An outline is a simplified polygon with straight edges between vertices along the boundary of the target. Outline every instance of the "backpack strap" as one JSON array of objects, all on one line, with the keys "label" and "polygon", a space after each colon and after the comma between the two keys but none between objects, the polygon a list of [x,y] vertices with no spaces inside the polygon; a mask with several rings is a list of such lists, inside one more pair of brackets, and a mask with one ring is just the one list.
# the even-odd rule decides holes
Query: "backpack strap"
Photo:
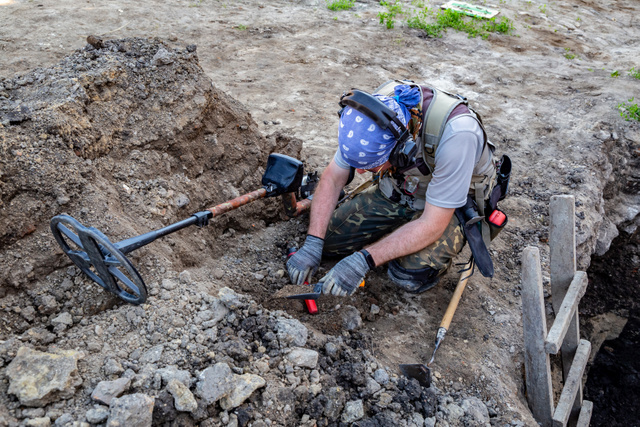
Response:
[{"label": "backpack strap", "polygon": [[454,96],[435,88],[430,88],[433,92],[433,98],[425,114],[426,120],[423,126],[422,134],[423,144],[418,144],[423,147],[422,155],[423,159],[428,163],[427,156],[433,157],[441,139],[450,114],[460,104],[467,104],[466,100],[462,97]]}]

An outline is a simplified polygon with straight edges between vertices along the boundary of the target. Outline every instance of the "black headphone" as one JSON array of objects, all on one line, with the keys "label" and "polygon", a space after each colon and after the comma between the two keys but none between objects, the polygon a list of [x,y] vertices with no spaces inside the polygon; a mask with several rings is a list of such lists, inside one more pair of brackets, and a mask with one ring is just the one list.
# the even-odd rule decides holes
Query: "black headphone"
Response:
[{"label": "black headphone", "polygon": [[[337,113],[340,118],[345,107],[348,106],[364,114],[372,120],[380,127],[391,132],[396,140],[396,144],[390,154],[389,159],[390,163],[397,168],[402,169],[410,165],[417,150],[417,146],[406,126],[401,121],[397,116],[397,113],[369,93],[355,89],[353,89],[349,92],[345,93],[341,96],[339,104],[341,108]],[[396,126],[391,126],[392,122]]]}]

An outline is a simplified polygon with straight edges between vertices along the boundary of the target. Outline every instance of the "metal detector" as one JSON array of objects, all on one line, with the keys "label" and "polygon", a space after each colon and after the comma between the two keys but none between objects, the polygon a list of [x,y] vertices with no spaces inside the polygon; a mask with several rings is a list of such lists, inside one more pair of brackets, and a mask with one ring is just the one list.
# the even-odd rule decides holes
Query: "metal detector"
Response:
[{"label": "metal detector", "polygon": [[[64,252],[88,277],[106,290],[116,295],[126,302],[137,305],[145,302],[147,298],[147,288],[142,278],[132,263],[125,255],[152,242],[157,239],[192,225],[200,227],[207,225],[210,219],[249,203],[262,198],[282,195],[285,211],[290,218],[299,215],[310,207],[312,201],[308,197],[312,191],[317,174],[304,175],[302,162],[289,156],[274,153],[269,156],[265,173],[262,178],[262,188],[192,215],[188,218],[160,229],[114,243],[105,235],[96,228],[83,226],[80,222],[68,215],[59,215],[52,218],[50,224],[54,237]],[[306,189],[302,194],[297,194],[302,186]],[[297,195],[304,199],[297,202]]]}]

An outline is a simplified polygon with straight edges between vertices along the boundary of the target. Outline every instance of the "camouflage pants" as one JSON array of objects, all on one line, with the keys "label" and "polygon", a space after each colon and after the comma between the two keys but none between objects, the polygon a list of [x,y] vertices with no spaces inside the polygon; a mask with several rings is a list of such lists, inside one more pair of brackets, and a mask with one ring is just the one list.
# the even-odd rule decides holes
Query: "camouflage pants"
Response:
[{"label": "camouflage pants", "polygon": [[[374,186],[359,194],[353,199],[342,204],[334,213],[330,221],[325,239],[324,254],[332,256],[345,256],[379,240],[383,237],[396,229],[421,215],[423,211],[416,211],[391,201],[387,198]],[[430,267],[439,271],[441,275],[451,266],[452,260],[463,248],[466,242],[462,228],[454,214],[451,221],[440,238],[435,242],[418,252],[396,259],[402,268],[409,270],[415,270]]]}]

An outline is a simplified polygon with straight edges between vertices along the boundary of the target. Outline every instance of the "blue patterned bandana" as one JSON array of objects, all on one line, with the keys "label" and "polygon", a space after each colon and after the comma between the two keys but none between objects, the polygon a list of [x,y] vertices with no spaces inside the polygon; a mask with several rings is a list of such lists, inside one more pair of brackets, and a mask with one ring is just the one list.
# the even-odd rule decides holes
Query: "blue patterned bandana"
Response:
[{"label": "blue patterned bandana", "polygon": [[[388,159],[396,141],[390,130],[381,128],[371,119],[364,114],[350,107],[346,107],[341,117],[338,138],[340,152],[344,160],[351,166],[357,169],[373,169],[385,163]],[[406,126],[411,115],[404,104],[397,102],[397,97],[390,97],[379,95],[373,95],[388,107],[397,113],[399,119]]]}]

